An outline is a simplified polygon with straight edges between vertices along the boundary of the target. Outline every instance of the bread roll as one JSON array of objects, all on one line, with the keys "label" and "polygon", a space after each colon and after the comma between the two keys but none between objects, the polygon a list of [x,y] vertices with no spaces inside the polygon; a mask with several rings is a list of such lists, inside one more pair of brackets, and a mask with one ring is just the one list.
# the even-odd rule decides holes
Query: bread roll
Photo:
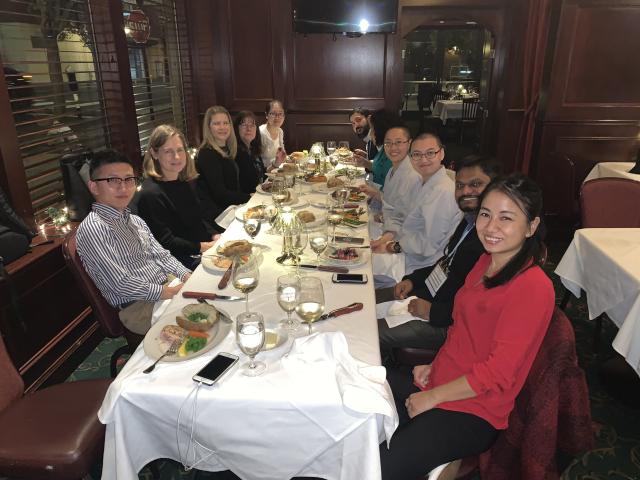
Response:
[{"label": "bread roll", "polygon": [[333,177],[327,180],[327,187],[331,188],[343,186],[344,185],[344,181],[338,177]]},{"label": "bread roll", "polygon": [[233,240],[235,241],[230,241],[224,244],[224,246],[220,249],[219,253],[227,257],[239,255],[246,255],[251,252],[252,246],[247,240]]},{"label": "bread roll", "polygon": [[297,215],[300,220],[301,221],[305,223],[310,223],[315,221],[316,219],[315,215],[311,212],[306,210],[303,210],[299,212],[298,211]]}]

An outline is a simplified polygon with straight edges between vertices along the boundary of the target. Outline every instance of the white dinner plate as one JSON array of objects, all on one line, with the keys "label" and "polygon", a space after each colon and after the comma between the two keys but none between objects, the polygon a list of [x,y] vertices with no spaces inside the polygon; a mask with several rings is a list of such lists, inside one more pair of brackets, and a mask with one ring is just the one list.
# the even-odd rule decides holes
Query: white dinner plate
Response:
[{"label": "white dinner plate", "polygon": [[[201,263],[205,271],[216,274],[224,273],[229,267],[222,267],[218,266],[215,262],[217,254],[212,253],[208,257],[205,253],[201,258]],[[252,253],[258,260],[258,265],[262,264],[263,258],[262,252],[262,248],[254,245],[252,249]],[[219,256],[223,258],[225,257]]]},{"label": "white dinner plate", "polygon": [[254,208],[260,206],[267,206],[263,204],[261,205],[257,205],[249,206],[245,205],[236,209],[235,212],[235,218],[242,223],[244,223],[244,216],[246,212],[249,208]]},{"label": "white dinner plate", "polygon": [[[175,317],[163,317],[150,328],[143,341],[143,348],[146,354],[151,358],[156,360],[165,353],[169,346],[168,342],[160,340],[160,333],[165,325],[176,324]],[[219,344],[228,334],[231,329],[232,324],[219,319],[213,327],[207,333],[210,335],[204,348],[196,352],[193,352],[183,357],[176,355],[164,357],[163,362],[179,362],[189,360],[199,356],[207,352]],[[216,307],[220,314],[230,318],[228,314],[220,308]]]},{"label": "white dinner plate", "polygon": [[[358,255],[358,257],[351,260],[343,260],[332,258],[329,256],[331,252],[335,250],[336,247],[330,246],[319,256],[326,262],[334,265],[345,266],[358,266],[366,264],[368,260],[369,256],[369,252],[365,249],[354,249]],[[347,246],[343,246],[339,248],[348,248]]]},{"label": "white dinner plate", "polygon": [[260,194],[267,195],[271,195],[271,193],[269,190],[268,192],[263,190],[262,185],[263,184],[259,184],[256,188],[256,192]]}]

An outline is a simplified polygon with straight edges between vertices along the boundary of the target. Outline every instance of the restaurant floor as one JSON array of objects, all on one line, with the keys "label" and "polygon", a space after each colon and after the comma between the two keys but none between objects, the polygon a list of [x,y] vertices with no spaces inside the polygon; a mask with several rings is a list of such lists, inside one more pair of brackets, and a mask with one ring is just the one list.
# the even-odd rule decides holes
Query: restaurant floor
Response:
[{"label": "restaurant floor", "polygon": [[[609,321],[605,321],[599,354],[593,352],[593,331],[594,323],[588,320],[586,305],[583,300],[573,299],[566,311],[574,325],[580,363],[587,375],[591,402],[593,431],[596,439],[596,448],[573,461],[565,470],[561,476],[561,480],[636,480],[640,479],[640,404],[634,409],[614,399],[605,392],[598,376],[598,367],[614,353],[611,347],[611,341],[617,330]],[[122,343],[118,340],[106,339],[88,357],[71,376],[69,380],[91,378],[108,377],[110,353]],[[153,462],[158,466],[162,480],[177,479],[196,479],[196,472],[184,472],[177,462],[160,460]],[[549,249],[550,253],[550,260],[545,268],[554,281],[558,303],[562,297],[563,289],[553,271],[567,244],[551,244]],[[215,479],[238,478],[232,475],[199,472],[197,479]],[[139,474],[140,479],[151,480],[152,476],[148,467]],[[96,465],[94,478],[99,478],[100,466]]]}]

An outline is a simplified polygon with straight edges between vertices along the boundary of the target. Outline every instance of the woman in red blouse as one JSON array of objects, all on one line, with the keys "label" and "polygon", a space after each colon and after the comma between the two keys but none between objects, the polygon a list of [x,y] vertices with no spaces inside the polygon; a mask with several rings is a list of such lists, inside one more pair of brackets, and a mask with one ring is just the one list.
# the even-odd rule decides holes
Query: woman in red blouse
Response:
[{"label": "woman in red blouse", "polygon": [[484,191],[476,225],[478,235],[487,253],[481,256],[455,297],[453,316],[454,321],[444,345],[431,365],[416,366],[411,377],[398,371],[389,371],[388,379],[394,393],[400,417],[400,425],[392,437],[389,448],[383,443],[380,448],[382,479],[415,480],[440,464],[483,452],[491,446],[499,430],[505,429],[515,399],[523,385],[546,331],[553,312],[555,296],[552,284],[541,268],[544,261],[545,250],[539,225],[542,205],[541,191],[533,181],[521,174],[513,174],[493,181]]}]

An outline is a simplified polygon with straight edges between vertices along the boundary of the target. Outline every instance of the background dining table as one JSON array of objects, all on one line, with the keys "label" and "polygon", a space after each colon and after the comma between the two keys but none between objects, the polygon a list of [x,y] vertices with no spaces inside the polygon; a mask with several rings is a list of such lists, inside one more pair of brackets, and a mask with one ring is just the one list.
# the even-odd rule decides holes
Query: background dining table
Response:
[{"label": "background dining table", "polygon": [[[100,421],[107,424],[102,479],[133,479],[144,465],[157,458],[170,458],[202,470],[215,471],[230,469],[242,479],[280,480],[298,476],[315,476],[327,479],[380,479],[379,443],[390,438],[398,422],[393,397],[385,379],[385,369],[381,367],[372,280],[366,285],[333,284],[330,273],[300,269],[302,274],[321,277],[325,295],[326,311],[358,301],[365,305],[361,311],[313,324],[314,335],[308,336],[306,325],[300,326],[296,335],[279,348],[257,354],[267,365],[267,371],[258,377],[246,377],[236,371],[214,386],[197,388],[191,377],[220,351],[238,354],[243,364],[247,359],[236,346],[233,327],[219,345],[203,355],[181,362],[161,362],[150,375],[141,371],[153,361],[141,344],[110,387],[99,414]],[[267,328],[274,327],[285,315],[276,302],[276,278],[293,270],[274,262],[281,251],[281,236],[268,234],[268,224],[264,224],[255,241],[270,248],[264,251],[258,288],[249,296],[249,309],[263,314]],[[211,272],[201,265],[193,273],[182,290],[239,295],[231,284],[222,292],[217,289],[220,273]],[[157,317],[159,321],[172,321],[184,305],[194,302],[177,294]],[[244,302],[214,301],[215,306],[227,312],[232,319],[245,309]],[[247,239],[240,221],[234,220],[220,240]],[[364,263],[349,268],[351,272],[372,275],[369,249],[360,249]],[[354,230],[338,227],[343,234],[365,238],[365,245],[369,244],[366,226]],[[255,193],[248,205],[272,204],[270,195]],[[313,193],[305,186],[306,194],[300,197],[301,202],[324,200],[327,194]],[[323,209],[307,206],[307,210],[322,216]],[[304,263],[313,263],[316,255],[310,252]]]},{"label": "background dining table", "polygon": [[612,343],[615,350],[623,356],[636,373],[640,376],[640,228],[587,228],[576,231],[572,241],[555,270],[565,287],[579,298],[584,290],[586,296],[590,319],[594,319],[605,312],[620,330]]}]

